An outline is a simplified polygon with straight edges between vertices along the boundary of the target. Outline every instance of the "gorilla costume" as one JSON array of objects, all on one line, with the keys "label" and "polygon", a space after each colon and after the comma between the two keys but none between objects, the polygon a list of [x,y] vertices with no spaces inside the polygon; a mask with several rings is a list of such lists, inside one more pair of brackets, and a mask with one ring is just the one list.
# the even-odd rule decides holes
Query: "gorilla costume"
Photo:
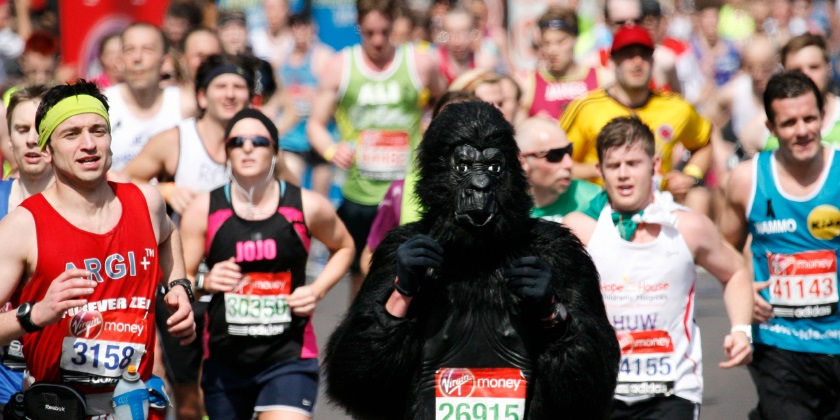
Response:
[{"label": "gorilla costume", "polygon": [[[579,241],[562,225],[530,218],[531,201],[511,127],[497,110],[487,103],[472,102],[449,105],[431,124],[419,147],[418,162],[420,170],[416,190],[423,208],[422,220],[392,230],[374,253],[370,272],[345,318],[328,341],[325,365],[328,395],[357,419],[591,419],[607,417],[611,405],[620,355],[614,331],[607,320],[595,268]],[[406,315],[398,318],[384,308],[395,289],[410,301]]]}]

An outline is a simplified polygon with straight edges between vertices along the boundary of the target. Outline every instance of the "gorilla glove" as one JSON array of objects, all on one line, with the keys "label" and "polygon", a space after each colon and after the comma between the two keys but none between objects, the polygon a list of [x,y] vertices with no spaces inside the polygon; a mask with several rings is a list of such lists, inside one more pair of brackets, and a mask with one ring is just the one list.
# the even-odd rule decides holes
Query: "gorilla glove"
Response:
[{"label": "gorilla glove", "polygon": [[520,297],[528,311],[539,319],[546,319],[552,316],[556,311],[555,299],[550,286],[552,275],[550,267],[536,256],[527,256],[515,260],[510,268],[505,271],[505,276],[510,279],[509,285],[513,289],[514,293]]},{"label": "gorilla glove", "polygon": [[436,269],[440,267],[443,260],[443,249],[437,241],[427,235],[419,234],[409,239],[397,248],[397,278],[395,282],[395,286],[398,292],[405,296],[410,297],[420,290],[421,285],[426,275],[427,269],[431,268]]}]

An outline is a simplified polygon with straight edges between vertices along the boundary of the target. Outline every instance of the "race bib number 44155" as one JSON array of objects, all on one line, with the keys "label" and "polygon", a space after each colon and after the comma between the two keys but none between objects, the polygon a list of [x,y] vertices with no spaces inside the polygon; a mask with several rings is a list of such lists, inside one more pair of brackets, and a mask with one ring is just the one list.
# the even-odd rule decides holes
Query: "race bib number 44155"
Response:
[{"label": "race bib number 44155", "polygon": [[435,375],[435,420],[520,420],[524,418],[527,382],[521,370],[516,368],[440,368]]},{"label": "race bib number 44155", "polygon": [[782,317],[805,318],[814,318],[830,315],[836,312],[838,300],[837,279],[837,265],[835,252],[831,250],[820,250],[789,254],[768,254],[769,274],[769,302],[774,308],[775,315]]}]

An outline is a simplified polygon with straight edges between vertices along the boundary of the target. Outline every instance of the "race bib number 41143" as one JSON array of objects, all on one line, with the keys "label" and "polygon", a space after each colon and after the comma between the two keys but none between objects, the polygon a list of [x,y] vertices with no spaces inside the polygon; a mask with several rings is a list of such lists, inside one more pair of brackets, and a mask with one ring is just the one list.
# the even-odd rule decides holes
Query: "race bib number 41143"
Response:
[{"label": "race bib number 41143", "polygon": [[830,315],[836,312],[838,300],[837,279],[837,265],[835,252],[831,250],[820,250],[789,254],[768,254],[769,274],[769,302],[774,308],[775,316],[798,318],[814,318]]},{"label": "race bib number 41143", "polygon": [[520,368],[440,368],[435,375],[435,420],[520,420],[524,419],[527,382]]}]

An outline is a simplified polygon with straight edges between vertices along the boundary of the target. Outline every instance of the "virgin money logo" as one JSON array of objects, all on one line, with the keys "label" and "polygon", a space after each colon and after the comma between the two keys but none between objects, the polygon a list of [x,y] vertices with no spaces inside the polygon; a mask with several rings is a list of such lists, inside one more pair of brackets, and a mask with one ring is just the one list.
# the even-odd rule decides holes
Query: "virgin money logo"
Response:
[{"label": "virgin money logo", "polygon": [[617,334],[617,339],[622,353],[626,353],[633,349],[634,339],[630,332],[618,331]]},{"label": "virgin money logo", "polygon": [[80,338],[91,339],[98,337],[103,327],[103,318],[101,313],[93,311],[81,311],[74,315],[69,324],[69,331],[72,336]]},{"label": "virgin money logo", "polygon": [[771,274],[777,275],[781,275],[785,274],[791,266],[795,266],[796,260],[795,258],[787,255],[781,254],[769,254],[769,261],[771,272]]},{"label": "virgin money logo", "polygon": [[446,368],[440,373],[438,386],[443,395],[447,397],[467,397],[471,396],[475,388],[476,382],[475,377],[469,369],[457,368]]}]

